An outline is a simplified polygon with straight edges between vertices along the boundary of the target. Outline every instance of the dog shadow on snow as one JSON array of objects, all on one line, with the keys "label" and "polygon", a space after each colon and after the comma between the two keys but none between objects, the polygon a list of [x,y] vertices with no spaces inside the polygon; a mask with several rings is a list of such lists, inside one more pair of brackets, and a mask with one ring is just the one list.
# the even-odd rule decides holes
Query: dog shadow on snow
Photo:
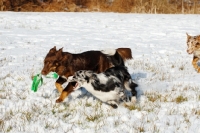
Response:
[{"label": "dog shadow on snow", "polygon": [[143,73],[139,72],[140,73],[132,73],[131,76],[132,80],[139,85],[138,86],[137,88],[136,86],[137,96],[137,102],[139,102],[141,97],[142,94],[143,96],[143,91],[140,84],[138,82],[140,79],[145,78],[147,77],[147,73]]}]

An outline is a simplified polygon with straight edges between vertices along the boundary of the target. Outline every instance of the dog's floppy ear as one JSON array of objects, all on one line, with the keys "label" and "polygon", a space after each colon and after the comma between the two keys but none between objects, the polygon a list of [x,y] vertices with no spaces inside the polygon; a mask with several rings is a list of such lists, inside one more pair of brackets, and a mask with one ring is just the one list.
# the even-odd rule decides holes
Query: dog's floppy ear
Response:
[{"label": "dog's floppy ear", "polygon": [[87,77],[91,77],[93,73],[93,71],[87,70],[89,71],[85,71],[85,74]]},{"label": "dog's floppy ear", "polygon": [[197,36],[197,41],[200,42],[200,35]]}]

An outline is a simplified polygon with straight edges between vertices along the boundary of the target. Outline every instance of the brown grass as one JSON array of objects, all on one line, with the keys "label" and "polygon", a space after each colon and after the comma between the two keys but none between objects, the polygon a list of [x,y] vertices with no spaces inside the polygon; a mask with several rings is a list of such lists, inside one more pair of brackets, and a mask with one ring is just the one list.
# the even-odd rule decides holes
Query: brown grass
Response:
[{"label": "brown grass", "polygon": [[0,0],[0,10],[3,11],[15,11],[36,12],[84,12],[91,11],[110,12],[131,13],[155,13],[174,14],[180,14],[178,13],[187,14],[196,14],[200,13],[200,0],[189,0],[192,2],[185,2],[185,0]]}]

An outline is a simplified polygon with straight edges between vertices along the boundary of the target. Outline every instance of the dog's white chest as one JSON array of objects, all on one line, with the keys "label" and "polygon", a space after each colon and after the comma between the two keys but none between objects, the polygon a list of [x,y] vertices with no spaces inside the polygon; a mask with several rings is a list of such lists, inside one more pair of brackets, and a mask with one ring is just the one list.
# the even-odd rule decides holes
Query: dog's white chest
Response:
[{"label": "dog's white chest", "polygon": [[200,58],[200,50],[198,50],[194,52],[194,55],[199,58]]}]

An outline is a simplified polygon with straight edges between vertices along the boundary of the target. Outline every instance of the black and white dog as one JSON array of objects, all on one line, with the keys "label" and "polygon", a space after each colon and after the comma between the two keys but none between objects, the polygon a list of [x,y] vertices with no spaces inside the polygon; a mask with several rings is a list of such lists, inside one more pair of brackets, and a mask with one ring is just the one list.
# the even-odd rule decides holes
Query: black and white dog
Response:
[{"label": "black and white dog", "polygon": [[117,108],[120,101],[124,101],[127,97],[125,92],[129,90],[132,94],[132,98],[130,99],[134,98],[135,101],[136,99],[137,92],[135,89],[138,85],[132,81],[131,76],[125,66],[117,66],[107,69],[105,72],[97,74],[92,71],[84,70],[77,71],[74,75],[68,78],[68,82],[77,82],[74,89],[76,90],[77,89],[81,87],[83,87],[89,92],[102,101],[110,105],[114,108]]}]

